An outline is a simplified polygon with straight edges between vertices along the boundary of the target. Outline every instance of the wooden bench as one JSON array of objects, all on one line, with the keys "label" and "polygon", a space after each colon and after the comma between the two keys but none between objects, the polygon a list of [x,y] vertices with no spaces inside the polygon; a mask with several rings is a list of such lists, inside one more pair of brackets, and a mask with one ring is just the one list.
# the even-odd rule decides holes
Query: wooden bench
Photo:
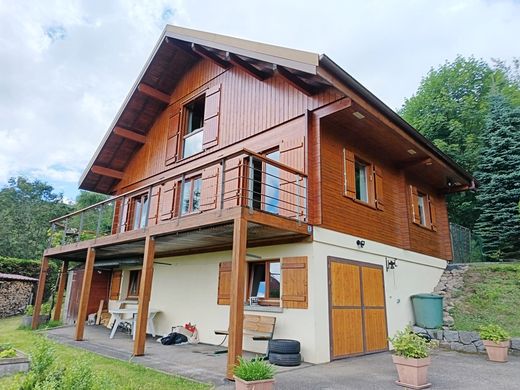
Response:
[{"label": "wooden bench", "polygon": [[[276,317],[265,316],[257,315],[244,315],[243,330],[243,334],[252,337],[253,340],[258,341],[267,341],[272,339],[273,337],[276,321]],[[220,345],[222,345],[226,339],[230,332],[226,330],[215,330],[215,335],[224,335],[225,337]],[[223,350],[222,351],[218,351],[215,353],[226,353],[228,350]]]}]

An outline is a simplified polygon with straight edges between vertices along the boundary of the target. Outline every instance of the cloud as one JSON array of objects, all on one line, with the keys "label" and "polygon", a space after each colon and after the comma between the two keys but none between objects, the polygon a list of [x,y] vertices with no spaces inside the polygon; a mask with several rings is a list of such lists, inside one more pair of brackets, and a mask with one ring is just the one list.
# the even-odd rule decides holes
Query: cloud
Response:
[{"label": "cloud", "polygon": [[320,1],[317,7],[315,2],[266,0],[260,1],[229,0],[224,2],[171,0],[131,1],[89,1],[69,0],[37,2],[20,0],[0,2],[0,169],[0,183],[5,183],[9,177],[22,173],[43,179],[64,190],[69,198],[74,196],[74,185],[96,148],[140,71],[166,23],[171,23],[183,26],[327,54],[391,107],[398,108],[405,98],[414,93],[421,79],[430,68],[454,57],[458,54],[510,60],[520,35],[520,4],[514,1],[452,1],[422,2],[410,0],[388,1]]}]

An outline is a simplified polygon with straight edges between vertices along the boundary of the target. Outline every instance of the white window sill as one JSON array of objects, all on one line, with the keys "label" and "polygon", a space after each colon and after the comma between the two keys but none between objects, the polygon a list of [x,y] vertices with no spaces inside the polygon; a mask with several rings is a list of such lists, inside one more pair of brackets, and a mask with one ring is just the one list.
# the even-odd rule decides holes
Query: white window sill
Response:
[{"label": "white window sill", "polygon": [[264,312],[281,313],[283,312],[283,308],[276,306],[271,306],[251,305],[244,305],[244,311]]}]

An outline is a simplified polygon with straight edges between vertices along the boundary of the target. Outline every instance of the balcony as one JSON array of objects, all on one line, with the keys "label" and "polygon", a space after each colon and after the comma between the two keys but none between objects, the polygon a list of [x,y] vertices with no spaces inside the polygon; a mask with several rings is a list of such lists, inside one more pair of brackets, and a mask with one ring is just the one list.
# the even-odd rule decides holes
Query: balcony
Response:
[{"label": "balcony", "polygon": [[305,173],[249,150],[243,149],[174,176],[168,177],[51,221],[48,248],[43,255],[65,260],[82,260],[88,248],[96,248],[96,259],[142,258],[144,251],[144,242],[147,236],[154,236],[156,244],[156,258],[219,250],[231,249],[233,245],[233,220],[243,217],[247,220],[248,236],[248,246],[269,245],[302,240],[311,236],[312,230],[308,224],[307,177]]}]

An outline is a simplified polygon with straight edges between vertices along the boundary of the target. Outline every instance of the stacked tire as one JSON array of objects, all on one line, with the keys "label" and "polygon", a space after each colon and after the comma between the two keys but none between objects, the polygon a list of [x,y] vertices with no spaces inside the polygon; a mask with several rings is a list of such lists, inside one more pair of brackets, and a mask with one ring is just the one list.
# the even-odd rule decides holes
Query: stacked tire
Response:
[{"label": "stacked tire", "polygon": [[301,364],[300,342],[296,340],[284,339],[273,339],[269,341],[268,350],[269,363],[280,366],[297,366]]}]

